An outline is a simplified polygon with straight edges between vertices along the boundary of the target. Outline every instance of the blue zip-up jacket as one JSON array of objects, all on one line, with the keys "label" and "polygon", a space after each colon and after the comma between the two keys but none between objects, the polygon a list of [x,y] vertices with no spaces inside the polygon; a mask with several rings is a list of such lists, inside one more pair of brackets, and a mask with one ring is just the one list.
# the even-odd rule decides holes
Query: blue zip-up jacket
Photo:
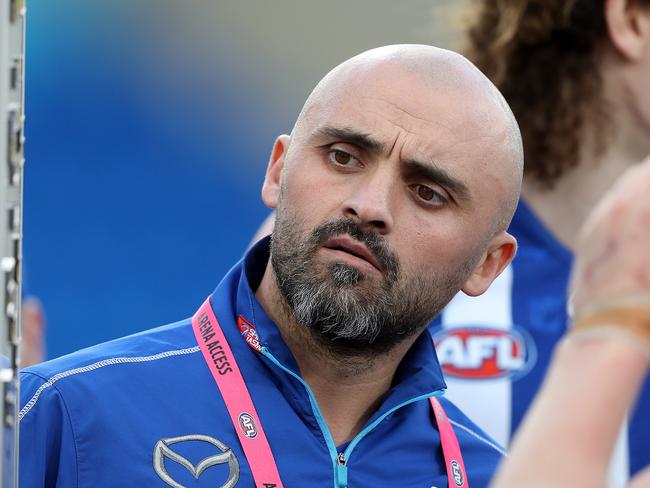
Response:
[{"label": "blue zip-up jacket", "polygon": [[[21,376],[20,447],[20,487],[139,487],[254,486],[252,476],[224,402],[195,340],[190,319],[86,349],[24,370]],[[426,334],[417,341],[399,367],[392,390],[356,438],[343,446],[335,446],[307,385],[301,380],[297,364],[277,329],[257,301],[253,291],[260,282],[268,257],[268,238],[254,247],[227,275],[210,298],[212,306],[243,375],[264,428],[285,487],[330,487],[346,483],[336,458],[342,451],[346,461],[347,486],[354,487],[385,487],[444,488],[448,483],[439,435],[427,397],[443,394],[445,386],[431,341]],[[471,488],[486,486],[504,452],[447,400],[440,399],[453,425],[461,447]],[[266,354],[257,354],[245,344],[235,321],[239,314],[255,326]]]}]

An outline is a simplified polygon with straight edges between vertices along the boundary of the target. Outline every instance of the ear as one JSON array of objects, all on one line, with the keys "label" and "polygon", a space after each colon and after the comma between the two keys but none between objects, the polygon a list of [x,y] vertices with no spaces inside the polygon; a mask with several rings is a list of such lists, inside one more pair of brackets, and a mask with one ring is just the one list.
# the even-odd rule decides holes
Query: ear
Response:
[{"label": "ear", "polygon": [[262,201],[270,208],[276,208],[280,194],[281,180],[281,175],[284,165],[286,155],[289,145],[290,139],[290,135],[281,135],[275,140],[268,164],[262,189]]},{"label": "ear", "polygon": [[610,41],[613,46],[618,53],[628,60],[637,60],[643,57],[650,35],[650,10],[641,2],[629,0],[606,0],[604,8],[605,20]]},{"label": "ear", "polygon": [[479,263],[474,269],[461,290],[469,296],[478,296],[484,293],[492,283],[510,263],[516,254],[517,245],[516,238],[504,231],[502,231],[491,239],[486,251]]}]

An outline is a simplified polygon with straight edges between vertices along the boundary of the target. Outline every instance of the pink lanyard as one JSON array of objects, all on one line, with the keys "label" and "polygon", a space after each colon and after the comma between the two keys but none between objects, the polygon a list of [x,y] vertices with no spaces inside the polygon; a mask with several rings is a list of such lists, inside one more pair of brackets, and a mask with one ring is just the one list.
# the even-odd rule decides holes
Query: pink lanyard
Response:
[{"label": "pink lanyard", "polygon": [[[279,488],[283,487],[271,449],[243,377],[230,347],[215,316],[208,298],[192,318],[192,326],[198,344],[227,407],[230,417],[247,459],[257,488]],[[460,448],[452,426],[437,398],[431,396],[430,401],[438,426],[448,477],[448,488],[469,488]],[[246,327],[240,327],[247,343],[254,350],[261,353],[261,347],[256,339],[257,335],[252,326],[246,322]]]},{"label": "pink lanyard", "polygon": [[429,398],[435,416],[440,435],[441,442],[446,465],[446,469],[448,478],[448,488],[458,487],[463,488],[469,488],[466,472],[459,444],[451,424],[443,408],[438,399],[434,397]]}]

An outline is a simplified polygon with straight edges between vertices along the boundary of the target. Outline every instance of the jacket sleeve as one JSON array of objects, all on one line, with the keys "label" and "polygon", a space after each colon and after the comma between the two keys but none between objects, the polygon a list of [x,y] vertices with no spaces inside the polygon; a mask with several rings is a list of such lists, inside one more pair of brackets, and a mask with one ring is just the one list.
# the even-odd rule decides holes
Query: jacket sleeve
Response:
[{"label": "jacket sleeve", "polygon": [[19,486],[26,488],[47,487],[78,487],[76,444],[73,427],[64,398],[54,384],[50,383],[39,375],[28,371],[22,371],[20,380],[21,404],[19,415]]}]

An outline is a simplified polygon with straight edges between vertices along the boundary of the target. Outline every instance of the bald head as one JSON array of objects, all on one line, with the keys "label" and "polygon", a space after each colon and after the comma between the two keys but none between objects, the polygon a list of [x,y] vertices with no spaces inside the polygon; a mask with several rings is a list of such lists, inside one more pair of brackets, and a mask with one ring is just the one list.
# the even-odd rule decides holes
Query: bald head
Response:
[{"label": "bald head", "polygon": [[[482,156],[476,160],[476,170],[484,170],[500,180],[499,207],[494,215],[493,230],[498,231],[507,227],[513,215],[520,193],[523,168],[523,151],[519,129],[513,114],[497,88],[473,65],[464,57],[454,52],[425,45],[392,45],[366,51],[336,66],[316,86],[305,103],[292,132],[292,140],[308,137],[324,116],[329,117],[344,104],[348,106],[360,97],[374,97],[415,118],[443,126],[452,138],[459,141],[475,140],[477,149]],[[484,150],[487,141],[490,151]]]},{"label": "bald head", "polygon": [[331,347],[334,343],[346,351],[383,351],[423,330],[429,320],[460,290],[473,297],[484,292],[514,256],[517,241],[504,230],[511,219],[519,195],[522,173],[522,148],[518,130],[512,114],[494,86],[466,60],[457,54],[427,46],[391,46],[368,51],[343,63],[326,75],[308,98],[290,136],[279,136],[274,145],[261,195],[267,205],[278,210],[270,259],[282,294],[300,322],[306,324]]}]

